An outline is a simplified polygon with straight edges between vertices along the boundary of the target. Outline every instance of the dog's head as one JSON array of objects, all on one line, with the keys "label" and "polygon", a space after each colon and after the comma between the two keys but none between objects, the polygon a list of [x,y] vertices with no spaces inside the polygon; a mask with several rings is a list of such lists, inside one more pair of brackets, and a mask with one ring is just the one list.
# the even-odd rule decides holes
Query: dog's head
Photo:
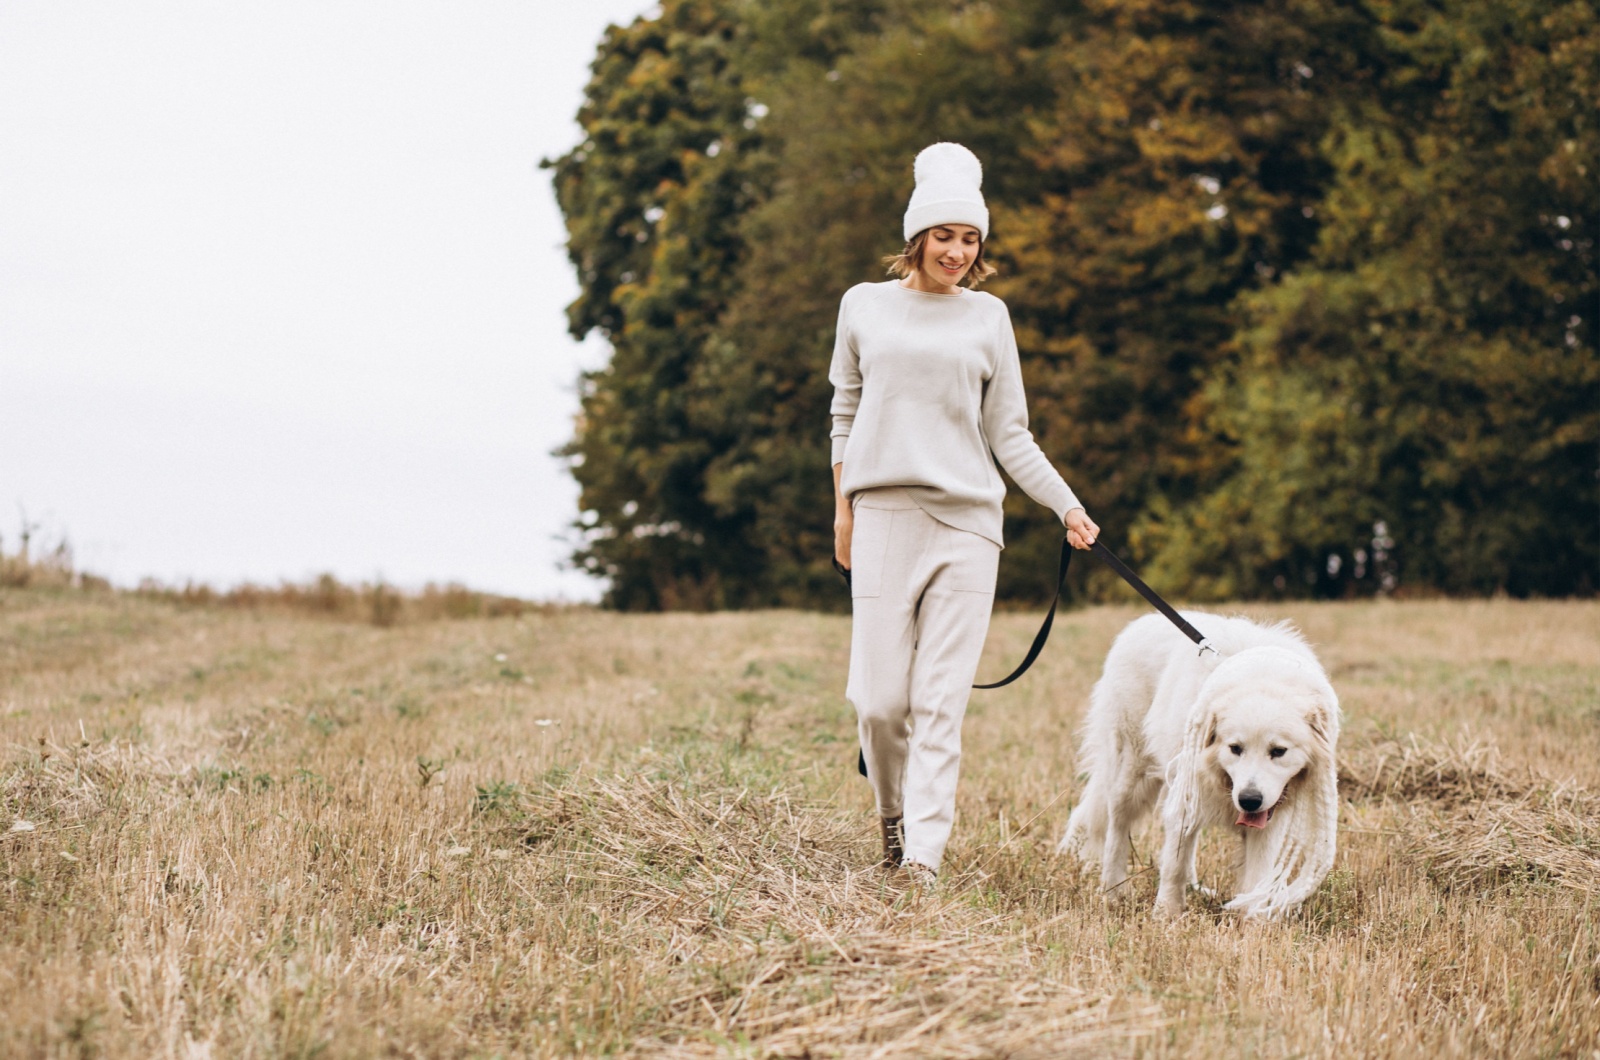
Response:
[{"label": "dog's head", "polygon": [[1338,704],[1320,668],[1307,658],[1285,649],[1265,647],[1245,650],[1221,663],[1202,688],[1200,705],[1206,725],[1203,759],[1217,782],[1231,794],[1237,825],[1262,830],[1302,776],[1317,765],[1330,763],[1338,724]]}]

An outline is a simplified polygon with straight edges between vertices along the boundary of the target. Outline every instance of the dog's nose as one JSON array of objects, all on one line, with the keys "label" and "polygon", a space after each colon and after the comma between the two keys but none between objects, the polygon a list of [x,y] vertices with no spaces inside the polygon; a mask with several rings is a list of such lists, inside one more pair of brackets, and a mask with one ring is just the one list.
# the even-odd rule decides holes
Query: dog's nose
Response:
[{"label": "dog's nose", "polygon": [[1239,793],[1238,800],[1239,809],[1249,813],[1257,812],[1261,807],[1263,800],[1260,792],[1253,788],[1248,788]]}]

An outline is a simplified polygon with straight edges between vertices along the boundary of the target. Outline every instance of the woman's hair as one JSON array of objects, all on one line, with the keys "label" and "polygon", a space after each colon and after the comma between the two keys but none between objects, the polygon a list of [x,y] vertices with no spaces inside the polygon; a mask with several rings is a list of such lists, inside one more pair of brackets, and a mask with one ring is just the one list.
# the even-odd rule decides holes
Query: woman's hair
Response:
[{"label": "woman's hair", "polygon": [[[934,225],[916,233],[900,253],[885,256],[882,260],[889,274],[902,279],[915,272],[919,266],[928,235]],[[977,253],[971,266],[961,281],[965,286],[975,289],[998,271],[986,262],[984,252],[984,241],[980,239]]]}]

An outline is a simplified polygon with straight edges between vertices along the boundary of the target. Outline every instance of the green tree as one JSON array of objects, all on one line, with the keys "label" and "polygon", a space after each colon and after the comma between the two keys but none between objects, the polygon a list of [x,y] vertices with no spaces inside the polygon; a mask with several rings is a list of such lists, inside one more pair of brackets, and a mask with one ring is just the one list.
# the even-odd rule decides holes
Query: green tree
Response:
[{"label": "green tree", "polygon": [[[1222,485],[1165,525],[1159,570],[1171,581],[1204,596],[1368,593],[1399,585],[1451,592],[1592,593],[1600,563],[1600,491],[1594,474],[1600,426],[1600,358],[1595,357],[1597,160],[1600,156],[1600,38],[1594,6],[1547,0],[1454,1],[1376,6],[1385,45],[1370,91],[1346,100],[1340,120],[1319,145],[1338,175],[1319,210],[1323,225],[1313,259],[1275,286],[1243,298],[1236,356],[1211,390],[1211,424],[1235,453]],[[1383,571],[1373,562],[1375,536],[1392,554]]]},{"label": "green tree", "polygon": [[568,222],[570,255],[583,291],[569,311],[571,333],[580,338],[595,329],[611,344],[611,361],[582,380],[582,414],[567,452],[580,485],[587,539],[577,558],[582,567],[611,579],[609,602],[623,608],[704,607],[728,605],[717,578],[718,565],[755,565],[737,525],[718,517],[702,499],[703,468],[719,448],[719,440],[697,434],[688,414],[686,385],[699,350],[731,292],[744,250],[737,219],[761,191],[761,111],[752,105],[739,59],[750,37],[738,0],[668,0],[658,16],[607,30],[579,118],[586,140],[551,163],[559,202]]},{"label": "green tree", "polygon": [[[1114,547],[1143,562],[1154,550],[1149,530],[1164,513],[1203,494],[1218,470],[1218,451],[1204,426],[1204,387],[1226,358],[1238,295],[1269,285],[1308,256],[1317,232],[1314,211],[1331,173],[1317,149],[1343,88],[1358,76],[1372,30],[1361,13],[1345,5],[1292,2],[1097,2],[1043,59],[1055,91],[1052,105],[1037,115],[1027,154],[1037,173],[1032,201],[1002,203],[1000,247],[1006,274],[994,287],[1013,307],[1039,436],[1062,463]],[[1012,569],[1046,568],[1060,535],[1013,498],[1020,551],[1035,558]],[[1097,571],[1096,595],[1126,592],[1107,571]]]}]

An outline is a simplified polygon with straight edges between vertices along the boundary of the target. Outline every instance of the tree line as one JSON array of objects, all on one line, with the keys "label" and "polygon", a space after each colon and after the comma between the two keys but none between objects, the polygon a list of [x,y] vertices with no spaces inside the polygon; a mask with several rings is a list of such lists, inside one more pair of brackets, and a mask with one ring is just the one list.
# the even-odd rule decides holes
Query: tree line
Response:
[{"label": "tree line", "polygon": [[[1600,371],[1596,229],[1600,197],[1600,14],[1588,0],[666,0],[648,15],[604,35],[579,117],[584,139],[550,166],[582,292],[568,313],[575,337],[598,331],[612,346],[610,363],[581,380],[581,413],[565,453],[582,490],[578,565],[610,580],[609,605],[625,609],[845,606],[831,555],[827,369],[839,297],[853,283],[883,278],[882,256],[897,251],[914,153],[935,139],[964,142],[984,160],[994,281],[1015,320],[1035,433],[1118,549],[1160,589],[1191,600],[1417,593],[1587,595],[1600,588]],[[1012,489],[1000,595],[1030,601],[1044,594],[1060,532],[1050,514]],[[1075,590],[1092,598],[1120,592],[1107,571],[1089,570]]]}]

